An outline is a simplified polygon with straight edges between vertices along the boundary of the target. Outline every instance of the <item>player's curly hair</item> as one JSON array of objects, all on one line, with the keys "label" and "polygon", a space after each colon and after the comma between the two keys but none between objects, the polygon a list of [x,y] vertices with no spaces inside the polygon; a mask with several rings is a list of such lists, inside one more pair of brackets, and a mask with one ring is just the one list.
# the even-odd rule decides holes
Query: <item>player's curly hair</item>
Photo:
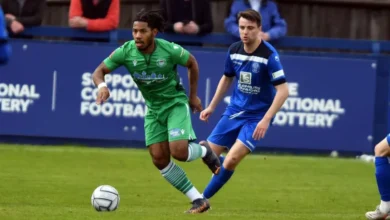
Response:
[{"label": "player's curly hair", "polygon": [[163,32],[165,27],[165,21],[161,13],[163,11],[161,10],[157,10],[145,11],[145,9],[142,9],[141,11],[137,13],[135,18],[134,21],[139,21],[148,23],[148,26],[152,29],[156,28],[159,32]]}]

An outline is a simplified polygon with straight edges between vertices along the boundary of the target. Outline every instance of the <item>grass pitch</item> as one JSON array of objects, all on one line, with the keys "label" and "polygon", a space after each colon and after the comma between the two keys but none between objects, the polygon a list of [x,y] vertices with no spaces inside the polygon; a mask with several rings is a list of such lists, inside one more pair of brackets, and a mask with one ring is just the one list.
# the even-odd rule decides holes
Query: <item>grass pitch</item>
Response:
[{"label": "grass pitch", "polygon": [[[282,219],[301,220],[343,220],[364,219],[364,213],[375,208],[379,201],[375,180],[374,165],[351,159],[341,159],[318,157],[274,156],[252,155],[246,158],[236,171],[229,183],[211,200],[212,210],[207,213],[199,215],[187,215],[182,213],[190,207],[189,200],[182,194],[169,185],[152,164],[147,150],[90,148],[78,147],[0,145],[0,220],[98,220],[103,219],[116,220],[197,219],[250,220],[257,219],[278,220]],[[90,202],[91,194],[96,187],[105,184],[112,185],[119,191],[121,199],[119,207],[115,212],[101,213],[94,210]],[[188,163],[177,162],[184,170],[201,193],[211,177],[211,173],[201,160]]]}]

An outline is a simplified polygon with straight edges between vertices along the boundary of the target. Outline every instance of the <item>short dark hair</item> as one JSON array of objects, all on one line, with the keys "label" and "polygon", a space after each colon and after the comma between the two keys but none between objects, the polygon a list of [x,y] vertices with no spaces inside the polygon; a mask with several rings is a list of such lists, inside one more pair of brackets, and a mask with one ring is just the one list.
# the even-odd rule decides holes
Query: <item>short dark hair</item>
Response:
[{"label": "short dark hair", "polygon": [[145,11],[143,8],[141,11],[137,13],[135,18],[133,22],[137,21],[146,22],[151,29],[152,29],[156,28],[159,32],[163,32],[165,27],[165,21],[163,17],[160,12],[162,11],[160,10]]},{"label": "short dark hair", "polygon": [[252,9],[247,9],[247,10],[239,12],[237,18],[238,21],[241,17],[250,21],[255,22],[256,22],[258,26],[262,26],[262,18],[260,14],[256,11]]}]

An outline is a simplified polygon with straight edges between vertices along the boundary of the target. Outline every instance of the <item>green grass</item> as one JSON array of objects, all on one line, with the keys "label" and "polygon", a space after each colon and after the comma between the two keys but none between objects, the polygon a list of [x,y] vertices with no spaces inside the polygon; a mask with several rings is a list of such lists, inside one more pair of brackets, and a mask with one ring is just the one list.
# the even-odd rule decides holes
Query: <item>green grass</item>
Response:
[{"label": "green grass", "polygon": [[[252,155],[244,160],[228,184],[211,200],[213,210],[201,215],[186,215],[182,213],[190,207],[189,200],[182,194],[178,192],[163,179],[157,169],[152,165],[149,154],[145,150],[88,148],[76,147],[48,147],[34,146],[0,145],[0,220],[94,220],[105,219],[114,220],[199,219],[223,219],[246,220],[261,219],[274,220],[279,219],[306,220],[342,220],[365,219],[363,213],[374,208],[379,201],[375,182],[374,165],[351,159],[341,159],[318,157],[268,156]],[[91,194],[96,187],[103,184],[108,184],[117,188],[121,197],[119,208],[115,212],[105,213],[95,212],[90,202]],[[201,159],[190,163],[178,163],[186,172],[196,187],[202,192],[212,174],[201,161]]]}]

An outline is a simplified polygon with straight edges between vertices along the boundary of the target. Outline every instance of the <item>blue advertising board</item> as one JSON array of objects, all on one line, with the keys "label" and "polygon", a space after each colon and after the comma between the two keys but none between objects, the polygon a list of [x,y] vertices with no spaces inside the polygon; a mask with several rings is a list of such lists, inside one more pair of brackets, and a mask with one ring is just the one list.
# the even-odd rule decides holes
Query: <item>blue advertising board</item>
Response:
[{"label": "blue advertising board", "polygon": [[[94,104],[97,90],[93,84],[91,74],[101,61],[116,48],[108,45],[84,45],[80,44],[31,42],[27,43],[13,42],[13,58],[7,66],[0,67],[0,135],[9,135],[107,140],[144,141],[143,120],[147,110],[143,97],[133,80],[123,67],[106,76],[106,80],[111,92],[110,100],[101,106]],[[367,152],[371,151],[373,130],[376,64],[376,60],[295,56],[280,55],[289,84],[290,96],[281,110],[276,116],[274,121],[260,147],[325,150],[358,151]],[[210,102],[223,72],[225,52],[193,50],[193,54],[198,60],[200,68],[200,75],[198,87],[198,93],[205,107]],[[199,114],[193,114],[192,121],[199,140],[207,138],[229,102],[231,90],[206,124],[198,119]],[[188,88],[187,71],[180,66],[179,70],[183,85]]]}]

